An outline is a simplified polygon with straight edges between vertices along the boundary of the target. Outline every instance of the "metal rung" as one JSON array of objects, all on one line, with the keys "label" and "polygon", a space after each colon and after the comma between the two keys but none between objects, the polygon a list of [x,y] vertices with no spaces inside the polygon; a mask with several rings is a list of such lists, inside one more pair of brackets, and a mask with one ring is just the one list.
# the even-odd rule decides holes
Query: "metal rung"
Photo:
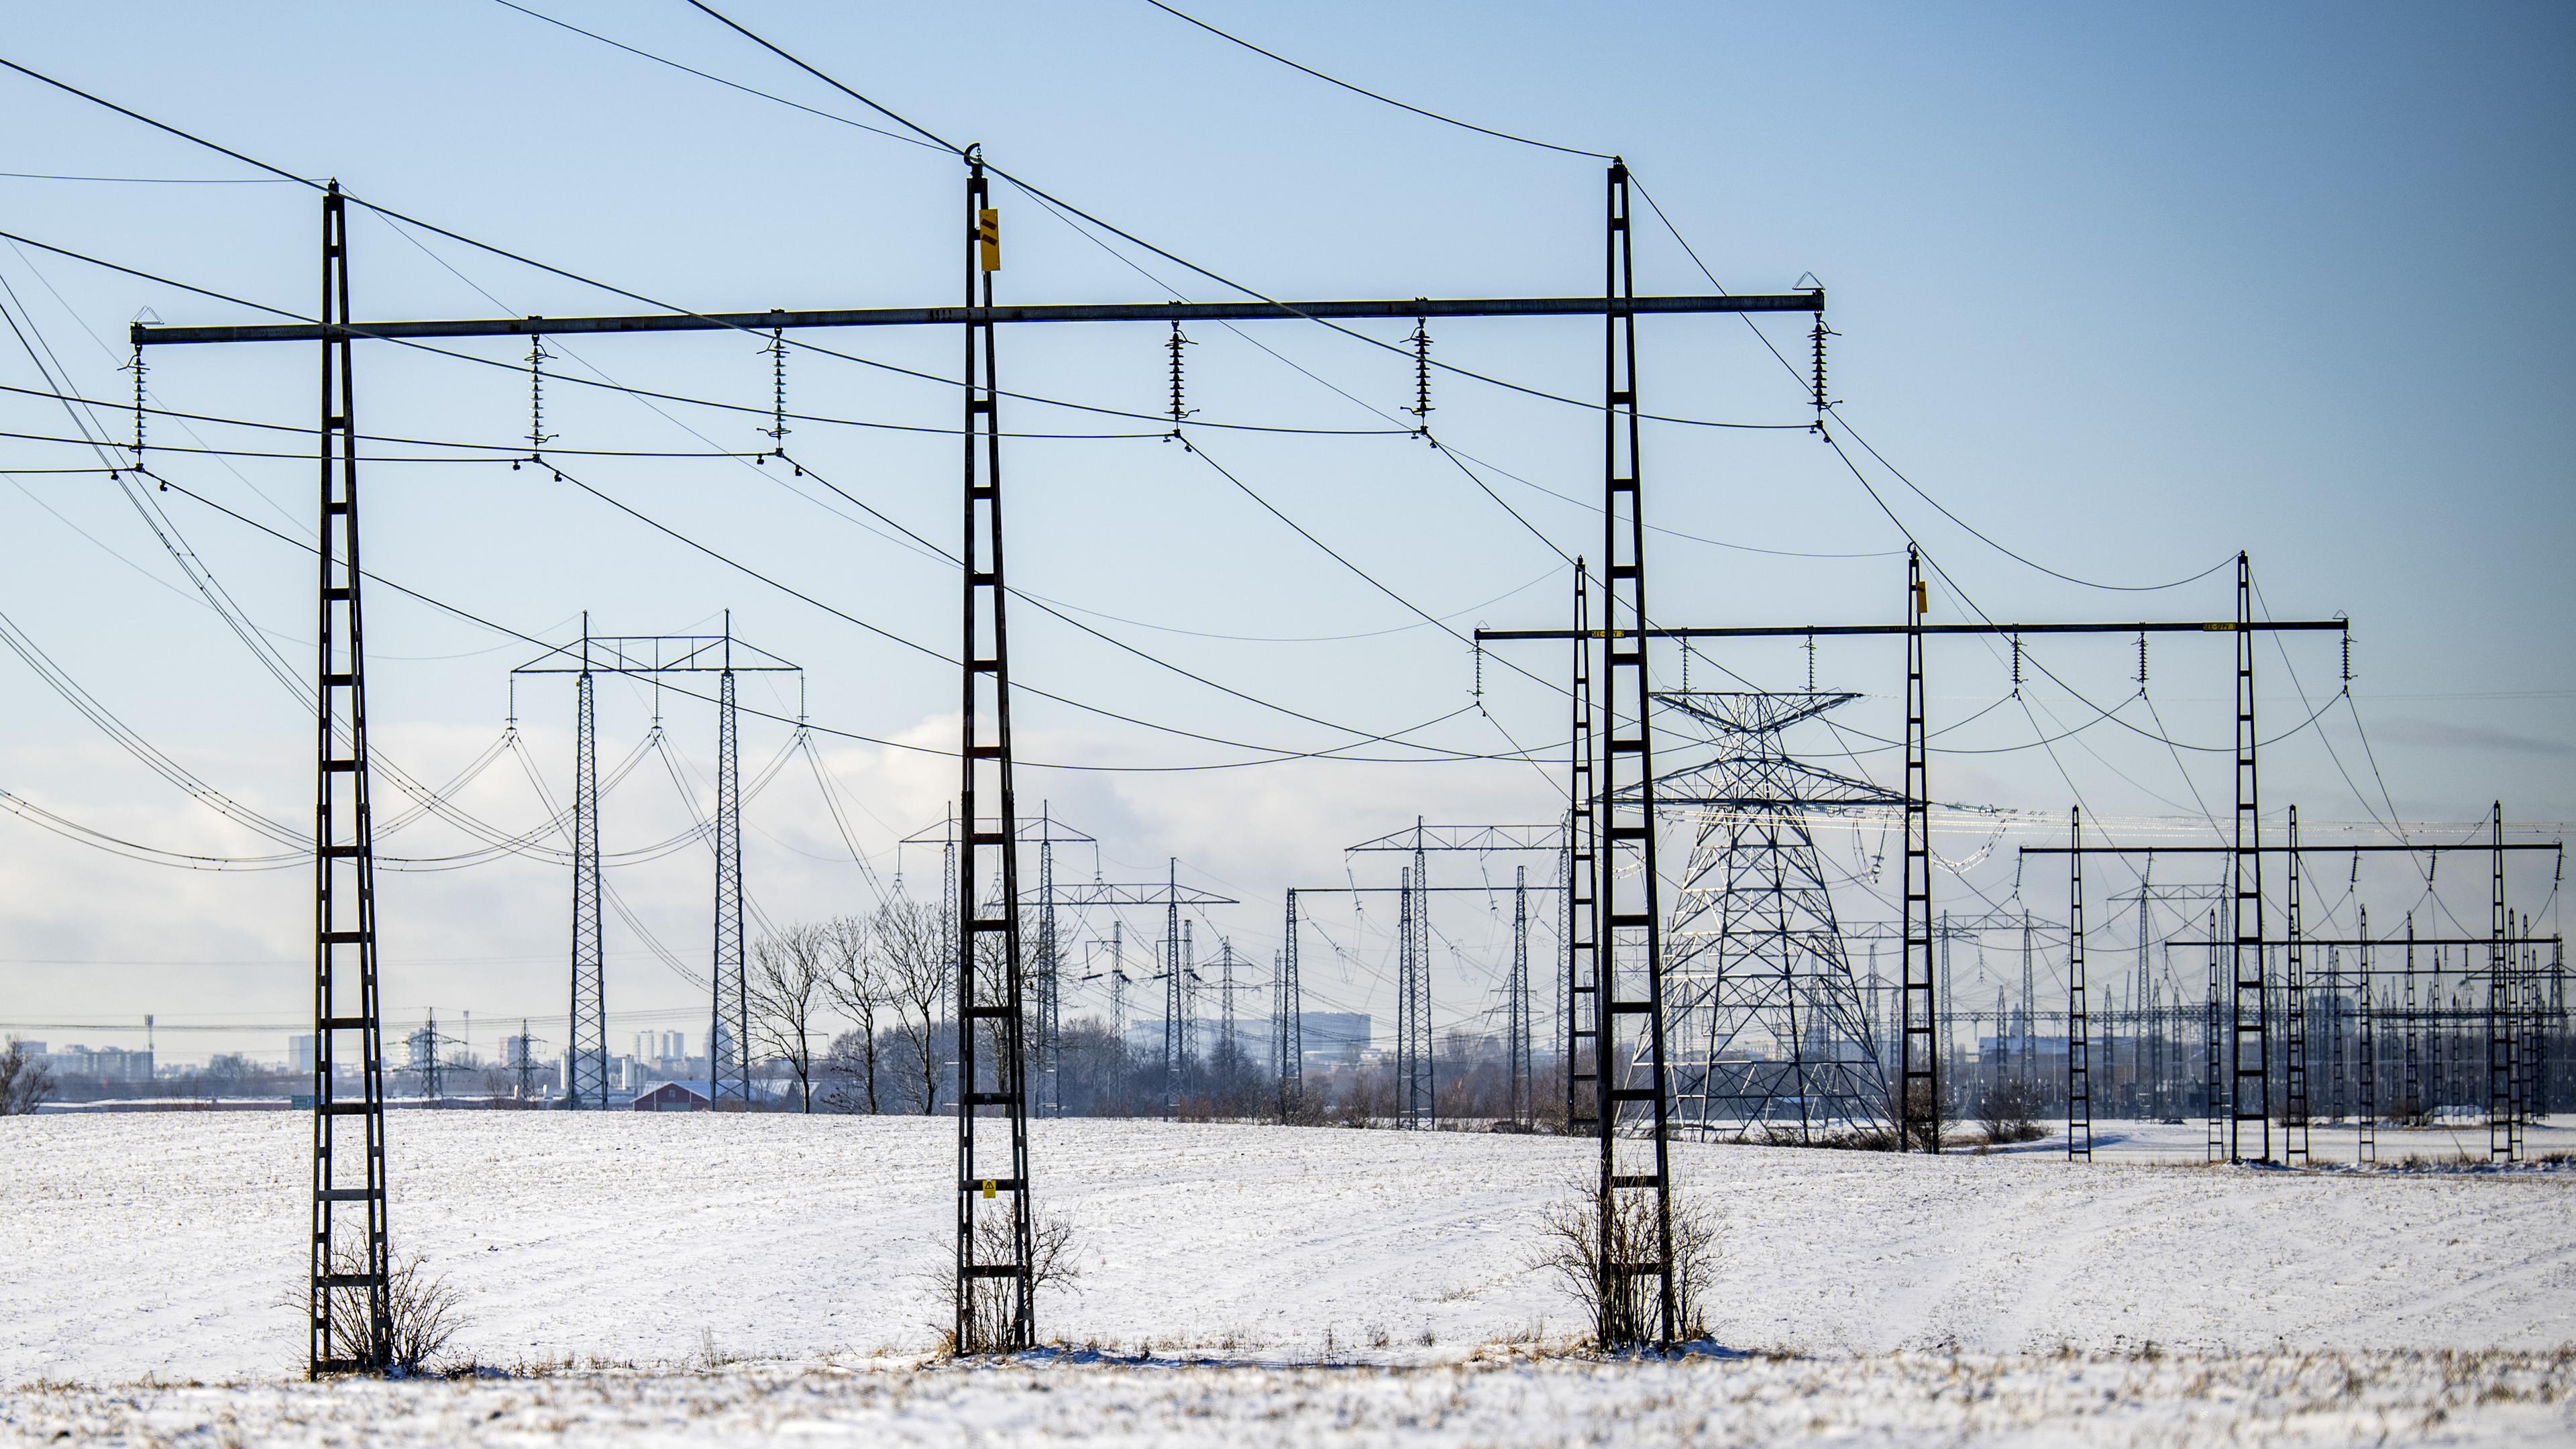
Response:
[{"label": "metal rung", "polygon": [[992,586],[999,582],[999,574],[995,571],[974,571],[969,574],[969,583],[978,586]]},{"label": "metal rung", "polygon": [[1020,1094],[1004,1092],[978,1092],[968,1094],[966,1103],[970,1106],[992,1105],[1003,1106],[1011,1105],[1021,1100]]},{"label": "metal rung", "polygon": [[324,1273],[314,1277],[314,1286],[326,1288],[371,1287],[383,1281],[371,1274]]},{"label": "metal rung", "polygon": [[378,1196],[377,1188],[323,1188],[316,1193],[316,1202],[363,1202]]},{"label": "metal rung", "polygon": [[352,1030],[369,1028],[375,1024],[373,1019],[363,1016],[335,1017],[322,1018],[317,1021],[318,1028],[325,1032],[340,1030]]},{"label": "metal rung", "polygon": [[345,501],[326,501],[324,508],[326,516],[345,515],[351,512],[351,505]]},{"label": "metal rung", "polygon": [[1662,1264],[1653,1262],[1611,1263],[1608,1270],[1612,1275],[1627,1277],[1663,1276],[1666,1270]]},{"label": "metal rung", "polygon": [[1635,400],[1634,390],[1612,390],[1609,394],[1609,400],[1613,405],[1625,403],[1633,404]]},{"label": "metal rung", "polygon": [[1610,841],[1627,840],[1641,840],[1646,837],[1647,828],[1643,826],[1631,826],[1613,825],[1606,828],[1606,836]]},{"label": "metal rung", "polygon": [[965,1013],[968,1019],[996,1019],[1009,1017],[1015,1014],[1014,1009],[1006,1004],[992,1006],[976,1006],[968,1007]]},{"label": "metal rung", "polygon": [[354,1373],[362,1371],[368,1367],[362,1360],[342,1358],[316,1359],[312,1366],[315,1373],[319,1374],[342,1373]]},{"label": "metal rung", "polygon": [[322,767],[325,771],[336,772],[354,772],[358,770],[360,762],[353,758],[347,759],[327,759],[322,762]]},{"label": "metal rung", "polygon": [[380,1110],[380,1104],[362,1100],[353,1102],[328,1102],[319,1104],[317,1110],[325,1116],[357,1116],[366,1115]]},{"label": "metal rung", "polygon": [[997,744],[970,746],[969,751],[969,759],[999,759],[1003,748]]},{"label": "metal rung", "polygon": [[970,930],[978,932],[999,932],[1011,929],[1014,924],[1013,918],[973,918],[970,923]]},{"label": "metal rung", "polygon": [[1609,566],[1608,575],[1613,580],[1638,578],[1641,574],[1641,566],[1636,564],[1614,565]]},{"label": "metal rung", "polygon": [[990,658],[978,658],[970,661],[969,668],[978,673],[995,673],[1000,670],[1002,662],[997,656]]},{"label": "metal rung", "polygon": [[[1010,1191],[1014,1192],[1022,1190],[1022,1179],[1004,1177],[990,1179],[997,1191]],[[960,1179],[960,1190],[980,1192],[986,1179],[976,1178]]]},{"label": "metal rung", "polygon": [[1655,918],[1651,912],[1613,912],[1608,913],[1608,924],[1614,928],[1643,926],[1651,924]]},{"label": "metal rung", "polygon": [[325,687],[353,687],[357,678],[353,672],[327,672],[322,675],[322,682]]},{"label": "metal rung", "polygon": [[988,413],[993,411],[995,406],[994,400],[970,397],[967,401],[967,405],[969,413]]},{"label": "metal rung", "polygon": [[1007,837],[1003,831],[977,831],[971,832],[972,843],[996,845],[1007,843]]},{"label": "metal rung", "polygon": [[363,930],[350,930],[348,931],[325,931],[318,934],[319,944],[366,944],[371,938],[371,932]]},{"label": "metal rung", "polygon": [[354,596],[355,588],[347,586],[325,586],[322,591],[322,596],[325,601],[347,601]]},{"label": "metal rung", "polygon": [[325,858],[353,858],[361,854],[364,847],[353,844],[348,845],[325,845],[319,848],[319,853]]},{"label": "metal rung", "polygon": [[968,1278],[1016,1278],[1022,1276],[1025,1270],[1013,1265],[976,1265],[966,1265],[964,1272]]},{"label": "metal rung", "polygon": [[994,502],[998,500],[998,489],[991,484],[971,486],[967,495],[971,501],[982,502]]}]

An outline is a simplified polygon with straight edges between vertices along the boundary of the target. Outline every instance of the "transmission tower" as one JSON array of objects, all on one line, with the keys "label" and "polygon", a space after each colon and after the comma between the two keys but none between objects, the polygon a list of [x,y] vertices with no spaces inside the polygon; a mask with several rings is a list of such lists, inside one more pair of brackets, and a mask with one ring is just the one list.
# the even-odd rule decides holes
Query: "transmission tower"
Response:
[{"label": "transmission tower", "polygon": [[[980,152],[969,149],[966,193],[965,332],[963,439],[963,615],[960,812],[966,822],[956,912],[961,950],[957,975],[958,1149],[955,1343],[965,1353],[1022,1349],[1035,1343],[1020,909],[1002,510],[993,279],[1001,264],[998,213],[992,206]],[[977,1313],[988,1284],[1005,1284],[1010,1300],[1006,1326]],[[981,883],[988,848],[995,868],[994,915],[986,917]],[[1000,828],[982,831],[979,805],[989,799]],[[997,981],[978,981],[988,939]],[[989,1218],[1001,1226],[989,1233],[979,1226]]]},{"label": "transmission tower", "polygon": [[1859,697],[1851,693],[1665,692],[1655,700],[1700,731],[1710,759],[1666,776],[1656,787],[1663,805],[1692,809],[1698,822],[1671,929],[1673,945],[1666,959],[1667,1013],[1681,1059],[1673,1088],[1678,1114],[1703,1130],[1740,1140],[1786,1134],[1805,1144],[1829,1130],[1884,1127],[1889,1096],[1878,1049],[1871,1037],[1813,830],[1815,819],[1904,806],[1901,794],[1800,761],[1788,752],[1782,733]]},{"label": "transmission tower", "polygon": [[698,820],[694,801],[688,802],[692,818],[711,834],[715,864],[708,1045],[711,1105],[717,1110],[747,1111],[750,1102],[740,806],[737,673],[800,673],[799,667],[731,634],[729,609],[718,635],[595,635],[585,610],[579,642],[557,647],[510,671],[514,677],[576,674],[576,729],[572,1039],[566,1105],[594,1109],[606,1106],[607,1082],[596,731],[595,676],[603,674],[659,681],[665,676],[715,674],[718,686],[716,797],[712,818]]},{"label": "transmission tower", "polygon": [[[360,598],[358,438],[354,415],[345,201],[335,180],[323,195],[319,581],[313,1141],[308,1310],[308,1374],[385,1370],[391,1355],[384,1101],[372,818]],[[339,1073],[345,1032],[358,1068],[355,1100],[343,1099]]]},{"label": "transmission tower", "polygon": [[1400,873],[1398,942],[1399,972],[1396,1079],[1398,1117],[1404,1126],[1430,1126],[1436,1118],[1430,971],[1430,895],[1465,889],[1492,894],[1488,887],[1444,887],[1431,885],[1427,860],[1431,853],[1539,853],[1562,858],[1566,834],[1557,826],[1469,825],[1427,826],[1419,817],[1413,827],[1348,846],[1347,853],[1394,852],[1409,856],[1412,864]]},{"label": "transmission tower", "polygon": [[1526,866],[1515,865],[1513,951],[1507,998],[1508,1112],[1513,1122],[1526,1127],[1534,1120],[1528,920]]},{"label": "transmission tower", "polygon": [[1278,1086],[1281,1116],[1284,1120],[1302,1097],[1302,992],[1298,974],[1299,922],[1296,887],[1286,889],[1282,944],[1275,973],[1273,1018],[1274,1076]]}]

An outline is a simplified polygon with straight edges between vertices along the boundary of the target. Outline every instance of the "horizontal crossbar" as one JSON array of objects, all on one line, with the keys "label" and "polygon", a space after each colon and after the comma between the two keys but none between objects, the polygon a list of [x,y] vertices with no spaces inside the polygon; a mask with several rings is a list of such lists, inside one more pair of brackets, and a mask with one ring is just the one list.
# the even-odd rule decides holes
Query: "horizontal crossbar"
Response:
[{"label": "horizontal crossbar", "polygon": [[691,314],[394,321],[326,328],[314,322],[218,326],[133,325],[129,333],[133,345],[337,340],[343,337],[402,339],[709,331],[1056,322],[1172,322],[1256,320],[1401,320],[1472,317],[1601,316],[1619,310],[1629,315],[1699,313],[1822,313],[1825,300],[1821,290],[1784,294],[1728,296],[1649,296],[1623,302],[1597,297],[1035,305],[990,307],[927,307]]},{"label": "horizontal crossbar", "polygon": [[[2253,633],[2330,631],[2348,632],[2349,620],[2260,621],[2241,626],[2233,621],[2166,621],[2131,623],[1947,623],[1918,625],[1923,635],[1969,635],[2000,636],[2055,634],[2236,633],[2240,628]],[[1915,631],[1905,624],[1791,626],[1682,626],[1647,629],[1644,633],[1651,638],[1789,638],[1902,635]],[[1473,636],[1476,642],[1569,641],[1579,637],[1572,629],[1477,629]],[[1605,631],[1593,628],[1580,636],[1599,640]],[[1622,637],[1632,636],[1639,631],[1622,630]]]}]

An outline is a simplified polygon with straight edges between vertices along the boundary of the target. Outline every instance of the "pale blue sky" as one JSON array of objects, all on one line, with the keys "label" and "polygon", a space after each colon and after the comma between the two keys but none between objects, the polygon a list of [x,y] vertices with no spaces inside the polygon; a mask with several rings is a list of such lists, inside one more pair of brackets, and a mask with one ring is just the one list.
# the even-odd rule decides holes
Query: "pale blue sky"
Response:
[{"label": "pale blue sky", "polygon": [[[2354,617],[2357,714],[2337,708],[2266,756],[2266,801],[2323,820],[2576,814],[2576,653],[2569,645],[2572,20],[2561,6],[1836,7],[1204,4],[1203,18],[1359,83],[1499,128],[1623,155],[1730,290],[1784,290],[1810,271],[1831,286],[1835,391],[1851,423],[1925,491],[2014,550],[2083,579],[2157,583],[2248,549],[2274,613]],[[474,236],[700,310],[954,301],[956,161],[719,88],[478,0],[394,5],[26,7],[0,54],[204,135]],[[740,0],[736,17],[905,114],[1164,247],[1279,297],[1554,294],[1598,288],[1600,163],[1465,134],[1332,89],[1135,4],[829,8]],[[1151,440],[1018,443],[1011,462],[1014,580],[1126,641],[1248,692],[1375,734],[1470,705],[1472,655],[1324,557],[1180,448]],[[745,635],[807,665],[817,722],[942,746],[955,683],[943,668],[709,562],[534,469],[385,466],[370,473],[368,562],[382,574],[548,638],[584,607],[610,632],[688,629],[731,606]],[[0,608],[125,721],[221,789],[296,820],[311,787],[298,706],[194,595],[130,501],[97,477],[24,474],[0,494],[12,555]],[[85,1023],[141,1013],[285,1022],[303,1010],[303,873],[196,875],[116,861],[0,819],[0,1018]],[[1173,855],[1247,904],[1215,921],[1266,963],[1282,887],[1346,881],[1339,847],[1411,820],[1544,818],[1550,784],[1526,765],[1295,765],[1180,775],[1027,772],[1023,809],[1049,798],[1139,879]],[[1894,618],[1903,538],[1812,437],[1657,427],[1647,445],[1654,520],[1685,535],[1830,557],[1783,558],[1658,537],[1653,606],[1670,621],[1791,623]],[[1457,626],[1560,623],[1567,593],[1556,556],[1419,441],[1206,432],[1204,450],[1378,579]],[[582,479],[842,609],[938,649],[953,647],[954,577],[773,465],[600,460]],[[314,294],[314,198],[291,185],[139,186],[0,178],[6,230],[298,311]],[[387,879],[391,1009],[562,1012],[563,871],[516,863]],[[81,822],[170,848],[231,855],[261,848],[138,767],[8,657],[0,784]],[[408,769],[441,780],[498,736],[508,666],[533,651],[377,592],[370,617],[379,740]],[[1202,420],[1371,429],[1412,399],[1400,358],[1284,323],[1244,331],[1352,394],[1350,402],[1222,328],[1196,331],[1189,386]],[[2098,727],[2065,746],[1942,759],[1943,798],[2055,812],[2074,794],[2137,831],[2226,791],[2225,763]],[[1014,659],[1021,682],[1227,740],[1312,750],[1348,736],[1208,691],[1023,610]],[[369,316],[626,311],[631,304],[511,264],[360,217],[353,238],[358,311]],[[244,321],[240,310],[32,252],[0,252],[0,269],[84,393],[124,397],[122,326],[146,305],[167,321]],[[0,171],[236,178],[240,167],[14,76],[0,81]],[[1873,467],[1886,501],[1988,614],[2029,618],[2224,617],[2224,580],[2143,596],[2071,587],[1995,553]],[[1800,422],[1800,390],[1732,319],[1665,319],[1645,328],[1648,404],[1700,419]],[[1598,492],[1598,423],[1587,413],[1443,377],[1432,424],[1450,447],[1577,499]],[[371,432],[506,442],[527,430],[525,376],[373,348],[360,358],[360,419]],[[821,475],[944,545],[955,534],[954,449],[942,438],[801,424],[788,445]],[[865,902],[810,777],[788,774],[753,807],[752,892],[781,918]],[[1156,412],[1166,387],[1159,330],[1110,327],[1008,337],[1004,383],[1030,393]],[[1148,255],[1149,280],[1004,187],[1012,301],[1225,296]],[[678,3],[532,7],[813,106],[865,114]],[[310,575],[284,546],[170,493],[168,520],[300,669]],[[309,348],[156,354],[150,383],[162,407],[307,423]],[[764,405],[768,364],[738,335],[559,344],[621,383]],[[1548,322],[1435,327],[1444,359],[1577,397],[1598,389],[1597,326]],[[947,764],[846,742],[830,747],[868,852],[939,814]],[[954,390],[803,353],[790,362],[791,407],[844,417],[953,426]],[[1217,763],[1247,754],[1027,701],[1023,756],[1095,764]],[[2189,639],[2155,648],[2149,697],[2171,735],[2225,741],[2224,646]],[[173,457],[169,476],[278,528],[307,528],[309,466]],[[1486,703],[1421,738],[1472,752],[1558,739],[1557,697],[1486,660]],[[707,444],[632,400],[556,384],[548,418],[566,446],[688,450]],[[638,914],[685,960],[705,954],[701,853],[619,872]],[[1496,918],[1478,901],[1446,927],[1442,1020],[1488,1009]],[[2295,725],[2337,687],[2330,643],[2265,656],[2265,718]],[[1876,645],[1825,650],[1818,682],[1861,690],[1854,727],[1890,732],[1896,656]],[[613,922],[612,1011],[691,1007],[695,995]],[[1388,1009],[1382,948],[1343,903],[1333,926],[1356,959],[1315,982],[1328,1003]],[[1996,654],[1965,643],[1935,658],[1935,714],[1961,719],[2009,687]],[[2052,685],[1954,738],[2000,752],[2090,715]],[[2047,666],[2105,706],[2136,690],[2131,644],[2051,645]],[[609,811],[611,849],[644,845],[685,823],[669,785],[640,777]],[[1594,515],[1492,473],[1495,490],[1568,551],[1598,552]],[[569,708],[559,684],[521,693],[522,727],[560,794]],[[815,341],[935,373],[954,369],[953,336],[837,335]],[[1704,290],[1687,257],[1650,220],[1640,242],[1643,290]],[[521,829],[541,811],[514,768],[475,783],[477,813]],[[603,750],[618,758],[643,734],[650,700],[604,689]],[[1802,684],[1804,655],[1786,647],[1718,656],[1766,686]],[[1030,431],[1130,431],[1128,423],[1018,404],[1007,422]],[[759,446],[755,417],[669,408],[726,449]],[[704,770],[712,732],[704,706],[679,703],[672,737]],[[61,433],[52,403],[0,401],[9,432]],[[26,442],[0,463],[68,467],[74,450]],[[786,732],[756,721],[745,753],[765,762]],[[1970,880],[2007,896],[2008,850]],[[13,349],[0,382],[39,385]]]}]

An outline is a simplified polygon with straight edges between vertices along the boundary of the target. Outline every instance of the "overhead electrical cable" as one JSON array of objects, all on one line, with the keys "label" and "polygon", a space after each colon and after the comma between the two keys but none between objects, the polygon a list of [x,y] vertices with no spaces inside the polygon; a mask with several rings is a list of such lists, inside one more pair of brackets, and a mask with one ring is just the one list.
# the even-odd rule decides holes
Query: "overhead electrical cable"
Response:
[{"label": "overhead electrical cable", "polygon": [[1159,0],[1145,0],[1150,5],[1189,24],[1236,45],[1332,85],[1401,110],[1471,132],[1540,149],[1606,161],[1618,159],[1611,154],[1558,144],[1470,123],[1389,97],[1290,59],[1202,21]]}]

